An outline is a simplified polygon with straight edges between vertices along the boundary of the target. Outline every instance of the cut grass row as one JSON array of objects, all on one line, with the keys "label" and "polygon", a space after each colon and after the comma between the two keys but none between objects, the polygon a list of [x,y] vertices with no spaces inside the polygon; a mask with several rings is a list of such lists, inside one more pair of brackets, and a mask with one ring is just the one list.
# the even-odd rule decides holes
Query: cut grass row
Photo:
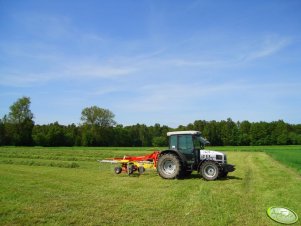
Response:
[{"label": "cut grass row", "polygon": [[[88,147],[61,147],[55,148],[51,147],[47,148],[39,147],[0,147],[0,158],[16,158],[32,160],[36,160],[35,162],[41,162],[37,160],[44,159],[47,160],[67,161],[80,162],[89,161],[94,162],[98,159],[102,158],[119,157],[126,155],[142,155],[146,153],[149,153],[155,150],[164,150],[164,147],[157,148],[125,147],[124,148],[118,147]],[[209,147],[206,149],[210,149],[224,151],[265,152],[276,160],[284,164],[297,170],[301,175],[301,146],[232,146],[228,146],[224,147]]]},{"label": "cut grass row", "polygon": [[[0,147],[0,157],[18,158],[41,159],[47,159],[69,161],[95,161],[99,155],[103,158],[118,157],[126,155],[124,154],[133,155],[143,155],[144,153],[151,152],[159,149],[157,148],[151,148],[145,147],[144,148],[138,147],[140,148],[134,147],[130,148],[126,147],[124,150],[119,147],[117,148],[112,147],[108,148],[98,147],[64,147],[52,148],[46,147],[48,148],[34,147]],[[163,150],[164,148],[158,148]]]},{"label": "cut grass row", "polygon": [[50,161],[52,162],[46,161],[37,161],[31,160],[7,159],[0,159],[0,164],[6,164],[21,165],[38,166],[48,166],[53,167],[70,168],[78,168],[79,166],[79,164],[75,162],[64,162],[62,161],[58,162]]}]

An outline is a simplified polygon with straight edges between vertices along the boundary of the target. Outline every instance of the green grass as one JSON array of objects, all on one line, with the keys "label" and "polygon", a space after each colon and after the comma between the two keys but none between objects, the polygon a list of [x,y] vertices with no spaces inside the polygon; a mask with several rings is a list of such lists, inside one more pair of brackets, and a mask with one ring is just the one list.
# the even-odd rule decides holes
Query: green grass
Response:
[{"label": "green grass", "polygon": [[[274,147],[240,147],[236,149],[232,147],[211,148],[225,151],[228,155],[229,162],[235,164],[237,170],[229,175],[228,179],[208,182],[202,179],[195,173],[190,178],[182,180],[163,180],[153,171],[149,170],[143,175],[135,174],[129,177],[125,174],[115,175],[113,171],[114,165],[108,164],[100,164],[95,160],[110,157],[127,155],[138,155],[151,152],[148,148],[30,148],[0,147],[0,225],[167,225],[280,225],[267,218],[266,209],[271,206],[285,206],[292,209],[301,217],[301,176],[297,171],[280,163],[272,158],[273,154],[277,157],[283,155],[288,156],[292,153],[296,153],[293,159],[300,159],[300,146],[276,146]],[[59,164],[71,164],[75,163],[79,166],[75,168],[60,167]],[[37,164],[21,164],[32,161]],[[295,225],[301,225],[299,220]]]},{"label": "green grass", "polygon": [[301,174],[301,146],[296,145],[292,145],[290,146],[249,146],[229,147],[213,147],[213,149],[223,151],[231,150],[232,151],[244,151],[261,152],[265,152],[276,160],[286,165],[295,169]]}]

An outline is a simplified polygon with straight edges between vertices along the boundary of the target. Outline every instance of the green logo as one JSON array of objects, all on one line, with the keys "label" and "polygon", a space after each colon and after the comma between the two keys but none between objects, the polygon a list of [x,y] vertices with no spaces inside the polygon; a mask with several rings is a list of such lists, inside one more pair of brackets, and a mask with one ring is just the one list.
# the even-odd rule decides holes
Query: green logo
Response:
[{"label": "green logo", "polygon": [[287,208],[281,207],[270,207],[269,209],[268,207],[267,213],[270,218],[277,222],[285,224],[292,224],[298,221],[298,217],[296,213],[293,211]]}]

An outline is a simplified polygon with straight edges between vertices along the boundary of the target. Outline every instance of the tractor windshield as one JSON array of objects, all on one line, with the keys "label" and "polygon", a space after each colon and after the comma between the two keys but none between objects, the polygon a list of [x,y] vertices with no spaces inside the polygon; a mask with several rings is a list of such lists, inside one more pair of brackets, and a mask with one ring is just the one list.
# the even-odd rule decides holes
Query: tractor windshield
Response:
[{"label": "tractor windshield", "polygon": [[194,136],[193,143],[194,141],[194,148],[197,149],[204,149],[205,145],[210,143],[209,142],[209,141],[199,135],[198,136]]}]

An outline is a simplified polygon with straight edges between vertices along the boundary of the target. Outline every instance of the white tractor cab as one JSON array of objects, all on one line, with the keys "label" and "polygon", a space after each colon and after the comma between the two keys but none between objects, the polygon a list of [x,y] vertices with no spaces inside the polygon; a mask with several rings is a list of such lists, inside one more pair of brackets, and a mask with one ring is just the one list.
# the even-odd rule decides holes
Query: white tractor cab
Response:
[{"label": "white tractor cab", "polygon": [[233,172],[235,169],[234,165],[227,164],[227,158],[225,153],[209,150],[204,150],[205,145],[209,143],[206,139],[202,137],[200,131],[176,131],[174,132],[168,132],[167,135],[169,138],[169,149],[161,152],[157,164],[157,170],[159,174],[162,178],[167,179],[182,178],[191,174],[193,170],[198,171],[203,178],[207,180],[214,180],[218,178],[226,177],[229,172]]}]

